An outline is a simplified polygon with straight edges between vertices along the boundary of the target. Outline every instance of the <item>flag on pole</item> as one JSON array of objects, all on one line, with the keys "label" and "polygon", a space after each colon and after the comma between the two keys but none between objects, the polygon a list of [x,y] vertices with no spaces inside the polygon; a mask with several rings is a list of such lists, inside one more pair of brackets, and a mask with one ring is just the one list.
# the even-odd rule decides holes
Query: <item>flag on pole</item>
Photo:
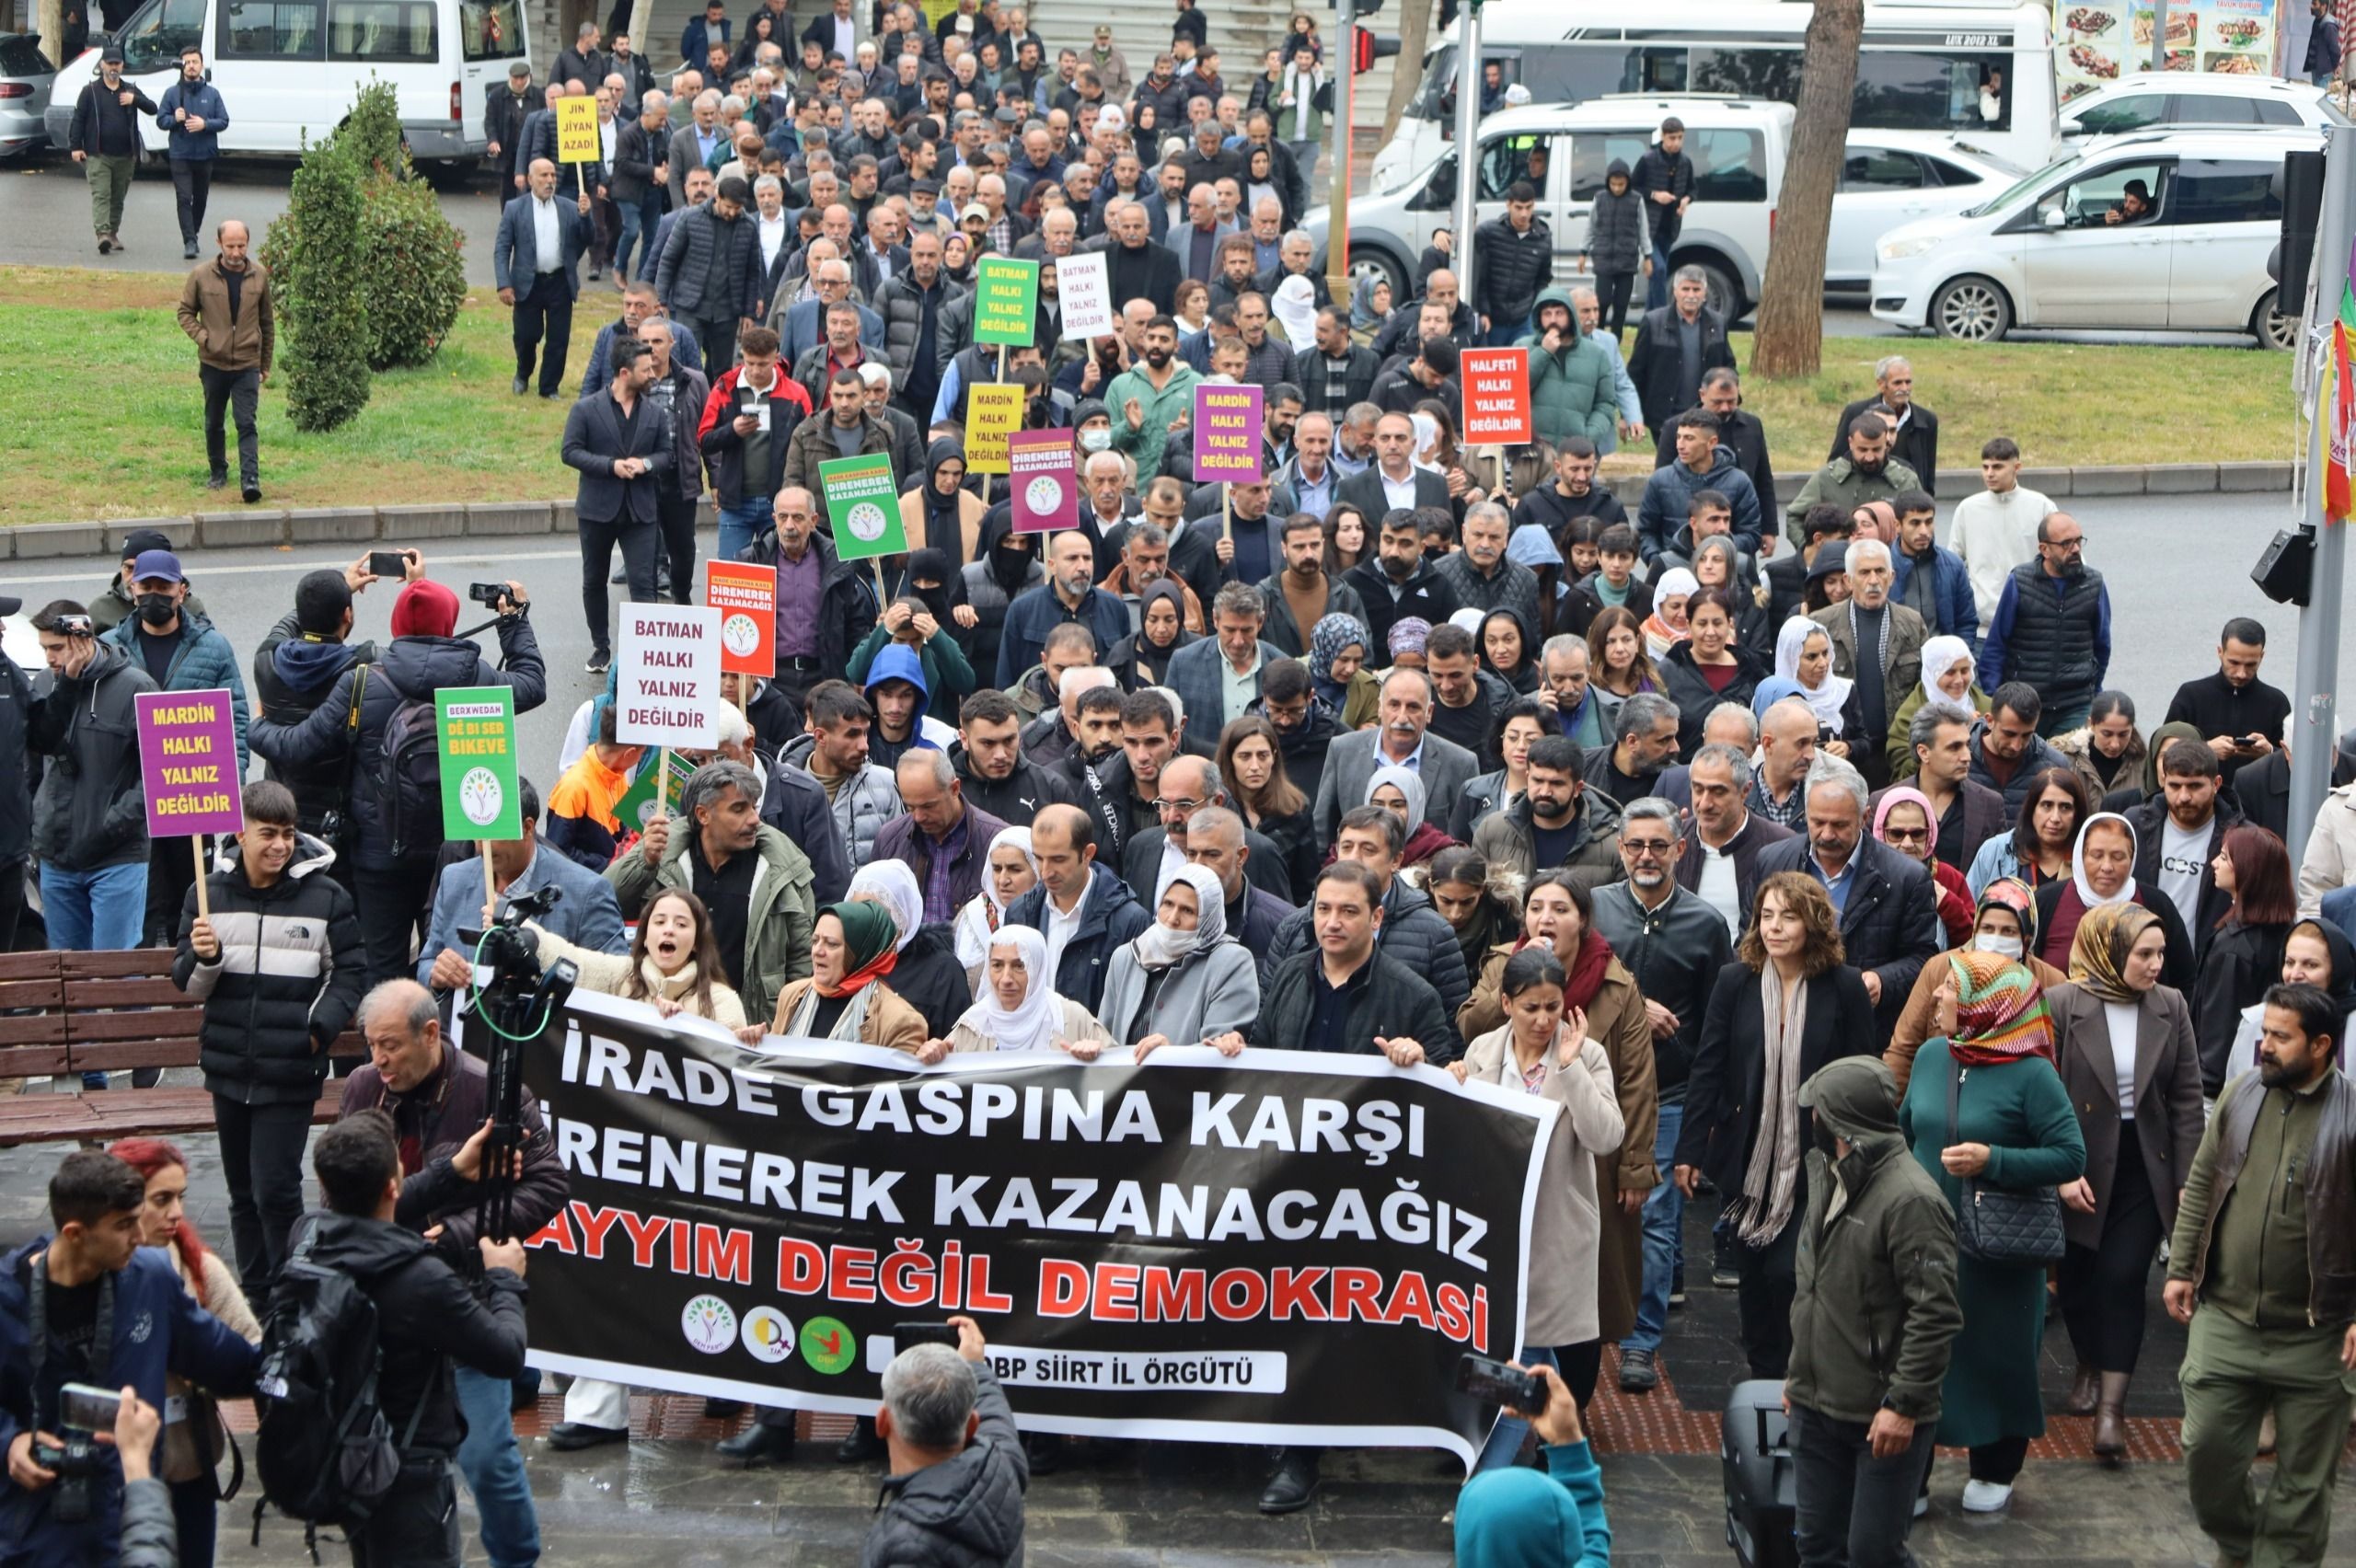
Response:
[{"label": "flag on pole", "polygon": [[2351,377],[2350,326],[2344,319],[2333,323],[2331,350],[2319,398],[2318,417],[2325,420],[2327,456],[2324,481],[2324,511],[2327,521],[2347,523],[2351,513],[2351,491],[2356,490],[2356,377]]}]

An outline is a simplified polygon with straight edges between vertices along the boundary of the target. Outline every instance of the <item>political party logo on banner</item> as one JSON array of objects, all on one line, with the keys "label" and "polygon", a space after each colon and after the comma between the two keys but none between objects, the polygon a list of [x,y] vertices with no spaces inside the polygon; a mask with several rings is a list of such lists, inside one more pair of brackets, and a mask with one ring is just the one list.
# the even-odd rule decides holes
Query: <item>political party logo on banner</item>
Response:
[{"label": "political party logo on banner", "polygon": [[709,750],[717,744],[717,711],[720,702],[722,612],[713,608],[650,603],[621,605],[617,663],[616,739],[620,744]]},{"label": "political party logo on banner", "polygon": [[1191,421],[1195,437],[1192,478],[1197,481],[1253,481],[1262,474],[1263,389],[1255,386],[1232,386],[1198,383],[1195,389]]},{"label": "political party logo on banner", "polygon": [[675,818],[681,813],[685,784],[691,769],[676,762],[668,769],[664,797],[658,811],[654,794],[659,775],[664,774],[658,755],[650,752],[642,758],[632,782],[614,806],[615,815],[622,822],[625,830],[642,833],[657,817]]},{"label": "political party logo on banner", "polygon": [[867,454],[821,462],[818,471],[838,559],[856,559],[905,552],[907,546],[888,454]]},{"label": "political party logo on banner", "polygon": [[513,689],[500,686],[441,689],[434,694],[445,838],[514,841],[523,835]]},{"label": "political party logo on banner", "polygon": [[975,294],[973,311],[973,340],[978,343],[1019,347],[1032,344],[1035,337],[1040,262],[997,256],[985,256],[974,262]]},{"label": "political party logo on banner", "polygon": [[1016,432],[1010,439],[1010,482],[1013,528],[1016,533],[1043,532],[1077,526],[1079,493],[1072,433],[1068,431]]},{"label": "political party logo on banner", "polygon": [[775,673],[776,570],[772,564],[715,560],[707,563],[705,605],[720,613],[721,671],[768,677]]},{"label": "political party logo on banner", "polygon": [[1544,1099],[1365,1056],[1170,1046],[1145,1066],[1053,1054],[972,1054],[924,1069],[902,1053],[777,1037],[751,1048],[708,1022],[578,989],[557,1027],[524,1050],[525,1081],[562,1115],[553,1129],[571,1182],[569,1202],[532,1239],[531,1362],[550,1370],[842,1414],[872,1412],[898,1324],[972,1312],[1025,1429],[1143,1438],[1449,1447],[1470,1465],[1496,1413],[1453,1387],[1463,1353],[1511,1357],[1521,1344],[1530,1225],[1557,1107]]},{"label": "political party logo on banner", "polygon": [[1109,258],[1102,251],[1070,254],[1056,260],[1062,329],[1067,338],[1083,338],[1114,333],[1121,329],[1117,308],[1113,300],[1109,278]]},{"label": "political party logo on banner", "polygon": [[976,383],[967,386],[965,441],[968,472],[1001,474],[1010,472],[1010,443],[1023,422],[1024,388],[1016,385]]},{"label": "political party logo on banner", "polygon": [[148,835],[153,838],[238,833],[242,829],[241,769],[237,754],[233,694],[225,688],[134,694],[134,716]]},{"label": "political party logo on banner", "polygon": [[603,159],[603,150],[595,98],[589,97],[565,98],[555,105],[559,164],[597,163]]},{"label": "political party logo on banner", "polygon": [[1527,444],[1533,439],[1528,350],[1519,347],[1463,349],[1459,361],[1463,404],[1462,444]]}]

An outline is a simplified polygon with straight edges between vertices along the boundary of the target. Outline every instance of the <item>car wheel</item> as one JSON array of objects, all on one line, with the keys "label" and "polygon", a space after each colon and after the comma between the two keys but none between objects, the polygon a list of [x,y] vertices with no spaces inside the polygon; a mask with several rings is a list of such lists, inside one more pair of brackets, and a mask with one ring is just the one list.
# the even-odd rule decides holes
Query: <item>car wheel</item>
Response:
[{"label": "car wheel", "polygon": [[2297,347],[2303,325],[2299,316],[2281,314],[2277,309],[2278,291],[2270,290],[2260,299],[2253,313],[2250,331],[2260,349],[2289,351]]},{"label": "car wheel", "polygon": [[476,166],[472,161],[459,159],[433,159],[415,164],[416,172],[435,190],[445,192],[459,191],[465,188],[474,173]]},{"label": "car wheel", "polygon": [[1404,304],[1410,297],[1407,280],[1402,268],[1383,251],[1371,246],[1358,246],[1351,249],[1349,267],[1354,294],[1357,283],[1369,280],[1387,282],[1392,290],[1394,307]]},{"label": "car wheel", "polygon": [[1747,302],[1734,278],[1717,264],[1706,261],[1690,263],[1672,261],[1672,273],[1686,265],[1697,266],[1705,278],[1705,307],[1717,314],[1730,328],[1739,320],[1747,308]]},{"label": "car wheel", "polygon": [[2011,306],[2001,287],[1983,276],[1969,275],[1946,282],[1934,294],[1929,310],[1930,327],[1941,337],[1968,341],[1995,341],[2004,337],[2011,327]]}]

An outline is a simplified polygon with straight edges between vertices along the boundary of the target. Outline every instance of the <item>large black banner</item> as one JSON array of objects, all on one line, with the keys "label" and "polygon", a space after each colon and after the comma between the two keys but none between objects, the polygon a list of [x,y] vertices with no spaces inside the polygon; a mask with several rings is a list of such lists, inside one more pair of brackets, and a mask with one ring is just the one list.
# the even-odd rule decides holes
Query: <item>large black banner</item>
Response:
[{"label": "large black banner", "polygon": [[1146,1065],[1080,1064],[1062,1055],[963,1055],[925,1069],[899,1053],[783,1038],[749,1050],[715,1026],[583,993],[525,1064],[572,1182],[569,1207],[532,1240],[530,1338],[536,1365],[649,1387],[838,1412],[872,1413],[898,1324],[974,1315],[1024,1428],[1121,1436],[1449,1447],[1471,1463],[1491,1413],[1452,1388],[1461,1353],[1512,1356],[1519,1343],[1529,1225],[1553,1106],[1424,1068],[1402,1072],[1377,1057],[1168,1048]]}]

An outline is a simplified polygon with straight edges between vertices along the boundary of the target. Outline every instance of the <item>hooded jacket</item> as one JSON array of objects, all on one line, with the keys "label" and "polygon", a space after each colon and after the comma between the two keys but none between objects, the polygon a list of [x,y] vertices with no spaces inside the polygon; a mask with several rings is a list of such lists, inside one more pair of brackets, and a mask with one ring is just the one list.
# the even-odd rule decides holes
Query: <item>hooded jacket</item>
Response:
[{"label": "hooded jacket", "polygon": [[[303,633],[291,612],[273,627],[255,651],[252,667],[254,697],[258,716],[282,725],[298,722],[317,708],[347,668],[375,662],[380,653],[373,642],[329,641]],[[345,763],[340,759],[331,765],[299,757],[282,765],[265,759],[265,777],[285,784],[296,797],[299,826],[305,833],[321,834],[328,813],[341,810],[345,791]]]},{"label": "hooded jacket", "polygon": [[[174,648],[161,689],[167,691],[199,691],[226,687],[232,694],[231,709],[236,732],[240,778],[249,764],[246,687],[233,647],[207,618],[188,610],[184,605],[179,608]],[[139,628],[143,624],[135,614],[101,635],[100,640],[114,645],[143,671],[146,667],[139,647]]]},{"label": "hooded jacket", "polygon": [[207,878],[212,926],[221,947],[213,960],[199,959],[189,936],[198,911],[194,888],[183,898],[173,983],[204,1009],[200,1058],[208,1092],[249,1105],[315,1102],[328,1066],[327,1050],[351,1022],[365,987],[365,958],[355,906],[350,894],[327,873],[336,857],[332,847],[305,834],[277,881],[260,889],[250,884],[237,842],[226,843]]},{"label": "hooded jacket", "polygon": [[[1571,436],[1584,437],[1602,446],[1615,437],[1617,415],[1615,364],[1608,352],[1578,329],[1578,317],[1565,289],[1550,286],[1536,295],[1529,313],[1534,329],[1518,341],[1529,350],[1532,419],[1539,438],[1553,445]],[[1539,311],[1551,305],[1566,310],[1570,325],[1560,347],[1550,352],[1542,347],[1544,335],[1536,319]]]},{"label": "hooded jacket", "polygon": [[[1797,1244],[1787,1398],[1834,1420],[1865,1424],[1884,1406],[1919,1424],[1937,1421],[1952,1343],[1962,1326],[1953,1209],[1937,1185],[1911,1156],[1897,1124],[1894,1076],[1877,1057],[1850,1057],[1826,1065],[1800,1086],[1799,1101],[1814,1113],[1818,1145],[1806,1155],[1807,1207]],[[1837,1161],[1828,1150],[1836,1135],[1852,1146]]]},{"label": "hooded jacket", "polygon": [[138,693],[156,690],[154,681],[118,647],[101,639],[80,676],[57,676],[49,698],[37,708],[27,730],[31,749],[52,759],[43,775],[32,813],[32,848],[43,864],[76,872],[146,860],[149,851],[133,698]]},{"label": "hooded jacket", "polygon": [[[763,824],[752,852],[760,859],[752,887],[737,992],[750,1020],[773,1017],[779,993],[788,982],[811,974],[810,940],[816,912],[810,859],[779,830]],[[622,856],[604,873],[622,907],[640,910],[659,888],[691,888],[692,875],[686,855],[698,835],[685,831],[675,833],[658,867],[650,868],[641,853]]]},{"label": "hooded jacket", "polygon": [[1525,883],[1542,869],[1568,870],[1592,891],[1624,876],[1616,847],[1622,819],[1622,804],[1596,787],[1581,789],[1576,805],[1576,828],[1569,848],[1562,859],[1542,868],[1537,865],[1534,844],[1534,818],[1530,799],[1525,792],[1510,804],[1482,818],[1472,830],[1472,847],[1487,859],[1492,870],[1506,870]]},{"label": "hooded jacket", "polygon": [[771,428],[767,441],[768,462],[762,474],[745,472],[744,439],[733,428],[745,366],[740,363],[722,373],[710,385],[697,424],[697,442],[710,468],[717,504],[722,508],[740,505],[748,500],[772,499],[783,486],[791,438],[812,413],[811,394],[780,368],[770,391]]},{"label": "hooded jacket", "polygon": [[[1110,961],[1114,951],[1136,938],[1153,918],[1105,860],[1102,851],[1091,868],[1091,882],[1077,912],[1078,927],[1064,946],[1057,964],[1054,987],[1057,994],[1096,1013],[1102,1003]],[[1009,905],[1004,924],[1028,926],[1046,934],[1048,892],[1043,881]]]},{"label": "hooded jacket", "polygon": [[1655,470],[1647,478],[1638,511],[1639,552],[1648,565],[1657,561],[1661,552],[1669,548],[1689,519],[1692,497],[1701,490],[1712,490],[1727,497],[1732,510],[1732,536],[1743,555],[1757,556],[1763,523],[1759,497],[1749,478],[1741,471],[1733,450],[1721,443],[1713,446],[1710,468],[1700,475],[1676,460]]},{"label": "hooded jacket", "polygon": [[1609,1568],[1612,1533],[1605,1516],[1601,1473],[1587,1440],[1566,1445],[1540,1445],[1546,1474],[1518,1467],[1476,1476],[1461,1492],[1456,1510],[1456,1561],[1483,1568]]},{"label": "hooded jacket", "polygon": [[955,738],[954,729],[929,714],[932,686],[922,661],[915,650],[893,640],[877,652],[867,668],[862,688],[872,705],[879,686],[891,680],[904,680],[916,688],[917,699],[907,737],[899,743],[889,740],[881,732],[880,720],[870,730],[870,757],[872,765],[891,768],[907,751],[922,749],[946,750]]},{"label": "hooded jacket", "polygon": [[1630,183],[1617,195],[1612,194],[1609,181],[1615,176],[1628,180],[1632,174],[1625,160],[1614,158],[1607,165],[1605,183],[1592,197],[1586,251],[1595,273],[1635,273],[1649,248],[1644,199]]},{"label": "hooded jacket", "polygon": [[[522,615],[501,616],[496,625],[503,668],[491,666],[471,640],[425,634],[396,638],[375,664],[348,668],[312,710],[298,720],[277,721],[265,714],[251,726],[254,749],[273,765],[312,764],[323,774],[348,767],[352,788],[347,812],[352,830],[349,852],[354,869],[382,871],[396,867],[386,790],[385,731],[400,705],[410,699],[431,702],[438,688],[505,685],[513,689],[517,714],[536,709],[546,698],[546,673],[529,621]],[[430,859],[440,852],[437,846],[411,852]]]},{"label": "hooded jacket", "polygon": [[1008,1401],[987,1361],[973,1363],[979,1422],[974,1439],[953,1458],[884,1480],[860,1557],[861,1568],[994,1568],[1022,1562],[1024,1540],[1023,1494],[1030,1476],[1021,1434],[1016,1430]]}]

